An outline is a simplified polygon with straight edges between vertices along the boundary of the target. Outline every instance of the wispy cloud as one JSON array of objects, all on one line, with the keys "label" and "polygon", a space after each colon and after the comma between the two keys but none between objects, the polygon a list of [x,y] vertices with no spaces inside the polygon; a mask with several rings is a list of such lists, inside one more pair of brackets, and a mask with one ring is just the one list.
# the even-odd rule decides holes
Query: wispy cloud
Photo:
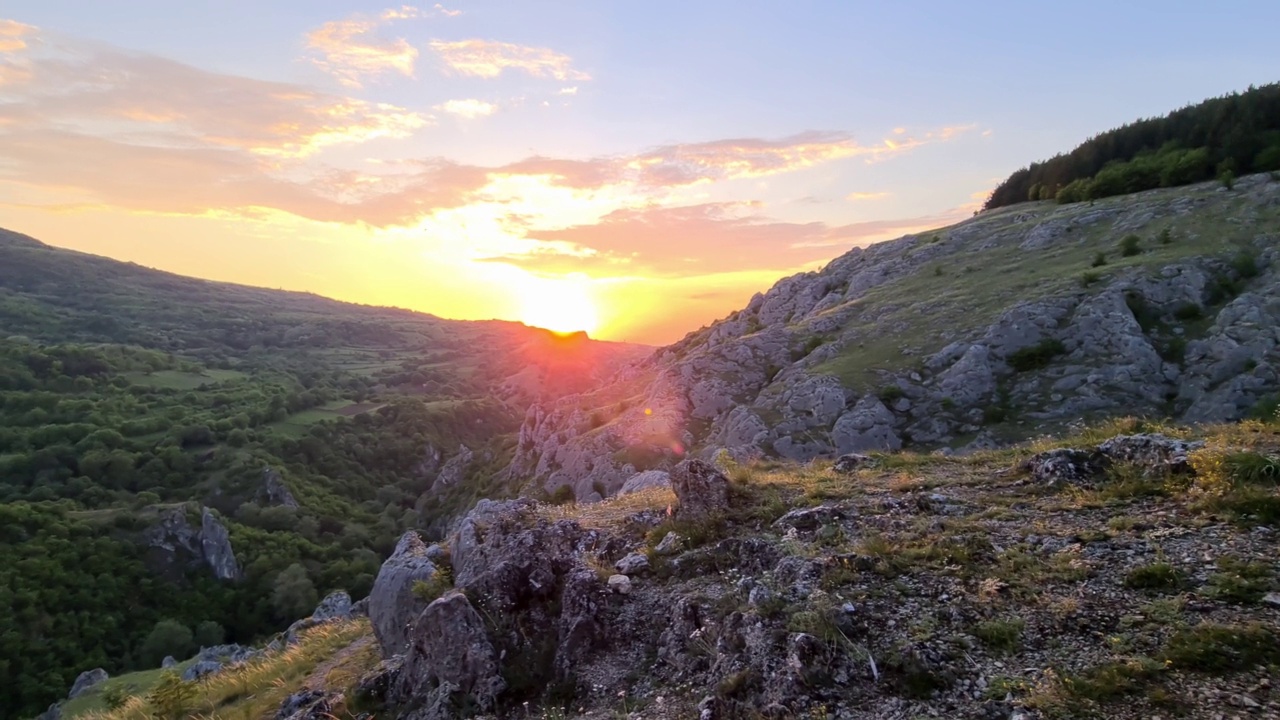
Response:
[{"label": "wispy cloud", "polygon": [[404,38],[387,39],[379,36],[378,30],[393,21],[422,17],[421,11],[411,5],[384,11],[375,17],[357,16],[343,20],[327,22],[306,35],[306,46],[313,53],[312,63],[335,78],[342,86],[360,88],[365,79],[393,71],[412,78],[419,51]]},{"label": "wispy cloud", "polygon": [[497,105],[476,99],[455,99],[444,102],[436,108],[441,111],[467,119],[473,119],[492,115],[499,109]]},{"label": "wispy cloud", "polygon": [[572,96],[577,94],[579,89],[578,86],[573,86],[569,87],[564,87],[560,89],[557,93],[559,95],[568,95]]},{"label": "wispy cloud", "polygon": [[536,77],[545,77],[563,81],[571,80],[584,81],[591,79],[587,73],[574,69],[569,56],[547,48],[524,46],[503,42],[479,39],[470,39],[458,41],[433,40],[430,45],[449,69],[462,75],[486,78],[496,78],[508,69],[520,70]]},{"label": "wispy cloud", "polygon": [[849,201],[854,202],[873,201],[888,198],[892,194],[888,192],[860,192],[856,191],[848,194],[845,198]]},{"label": "wispy cloud", "polygon": [[35,34],[36,27],[7,19],[0,19],[0,53],[10,53],[25,49],[27,45],[26,38]]},{"label": "wispy cloud", "polygon": [[452,10],[445,8],[442,4],[438,3],[433,6],[433,10],[447,17],[455,17],[464,13],[460,10]]}]

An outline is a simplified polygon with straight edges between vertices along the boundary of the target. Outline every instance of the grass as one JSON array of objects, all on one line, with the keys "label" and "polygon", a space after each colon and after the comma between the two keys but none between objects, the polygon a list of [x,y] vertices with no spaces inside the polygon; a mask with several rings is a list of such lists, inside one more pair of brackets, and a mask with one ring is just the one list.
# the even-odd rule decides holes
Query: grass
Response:
[{"label": "grass", "polygon": [[282,420],[268,425],[275,430],[284,435],[292,437],[300,437],[306,433],[310,426],[317,423],[371,411],[377,409],[380,405],[365,404],[361,405],[349,400],[335,400],[314,408],[295,413]]},{"label": "grass", "polygon": [[1134,589],[1169,592],[1174,591],[1183,586],[1186,580],[1182,573],[1167,563],[1159,562],[1131,569],[1126,575],[1124,583],[1127,588]]},{"label": "grass", "polygon": [[984,621],[979,623],[973,628],[972,633],[989,648],[1001,654],[1007,654],[1018,650],[1021,645],[1026,623],[1020,618]]},{"label": "grass", "polygon": [[[98,713],[108,710],[105,699],[112,691],[123,692],[129,695],[144,696],[160,681],[164,669],[156,668],[126,674],[108,679],[85,694],[65,702],[62,707],[60,718],[68,719],[91,713]],[[193,663],[187,660],[174,668],[180,673]]]},{"label": "grass", "polygon": [[[1235,196],[1204,193],[1201,185],[1144,193],[1142,202],[1158,203],[1192,195],[1205,202],[1195,214],[1174,219],[1158,218],[1137,231],[1163,238],[1168,230],[1176,230],[1178,241],[1146,243],[1138,254],[1126,257],[1116,252],[1118,239],[1109,221],[1075,227],[1062,241],[1029,252],[1018,247],[1034,227],[1048,221],[1067,223],[1084,214],[1121,207],[1136,213],[1134,196],[1107,198],[1091,204],[1020,206],[1018,212],[986,213],[958,228],[984,231],[972,234],[996,245],[981,251],[972,273],[950,273],[940,278],[932,273],[938,257],[871,289],[832,312],[853,310],[843,335],[858,338],[839,355],[817,367],[817,372],[836,376],[849,388],[868,392],[885,385],[884,374],[914,366],[966,330],[983,328],[1014,302],[1081,292],[1082,276],[1098,254],[1114,253],[1107,265],[1109,274],[1131,269],[1156,269],[1190,257],[1227,255],[1230,259],[1252,242],[1255,232],[1250,226],[1225,222],[1245,212],[1245,200]],[[968,243],[949,243],[944,246],[953,252],[975,252]],[[1260,223],[1280,216],[1275,210],[1264,209]],[[1247,260],[1239,260],[1240,269],[1249,270]],[[1087,291],[1099,286],[1091,277]]]},{"label": "grass", "polygon": [[[190,699],[183,703],[182,714],[199,717],[203,720],[254,720],[273,716],[281,702],[326,661],[333,661],[339,651],[372,634],[367,618],[355,621],[325,624],[305,632],[298,644],[213,675],[195,683],[183,684],[192,690]],[[365,651],[351,653],[344,661],[330,665],[322,686],[332,689],[351,688],[360,673],[378,662],[371,642]],[[118,709],[87,711],[81,717],[85,720],[153,720],[159,711],[141,692]],[[350,713],[342,713],[334,720],[344,720]]]}]

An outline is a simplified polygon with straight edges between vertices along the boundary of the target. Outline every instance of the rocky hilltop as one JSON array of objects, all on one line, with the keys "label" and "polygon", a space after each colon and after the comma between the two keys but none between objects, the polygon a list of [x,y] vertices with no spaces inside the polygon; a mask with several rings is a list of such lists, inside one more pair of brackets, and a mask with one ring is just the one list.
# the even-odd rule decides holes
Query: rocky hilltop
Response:
[{"label": "rocky hilltop", "polygon": [[804,461],[836,454],[907,447],[953,451],[997,446],[1105,416],[1130,413],[1194,423],[1238,419],[1280,387],[1280,181],[1256,174],[1226,187],[1215,182],[1069,205],[1041,201],[983,213],[958,225],[850,251],[818,271],[786,278],[730,316],[635,364],[595,391],[535,405],[526,414],[508,478],[533,481],[550,493],[567,486],[580,502],[615,495],[637,472],[669,468],[690,452],[709,459],[722,449],[738,460],[764,456]]}]

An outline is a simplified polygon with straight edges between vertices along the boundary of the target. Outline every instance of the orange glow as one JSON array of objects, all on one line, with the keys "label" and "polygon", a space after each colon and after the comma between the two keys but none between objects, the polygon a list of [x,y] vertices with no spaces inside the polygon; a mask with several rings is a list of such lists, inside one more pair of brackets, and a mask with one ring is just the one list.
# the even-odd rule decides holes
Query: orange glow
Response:
[{"label": "orange glow", "polygon": [[535,279],[520,299],[521,309],[521,319],[525,324],[550,330],[560,333],[569,333],[581,331],[591,334],[597,329],[599,322],[597,311],[585,279],[580,276],[561,279]]}]

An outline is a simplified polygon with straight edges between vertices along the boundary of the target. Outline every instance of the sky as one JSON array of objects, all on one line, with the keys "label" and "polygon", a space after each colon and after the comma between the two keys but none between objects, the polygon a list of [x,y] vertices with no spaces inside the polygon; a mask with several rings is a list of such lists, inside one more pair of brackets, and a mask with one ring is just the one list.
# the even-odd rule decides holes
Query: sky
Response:
[{"label": "sky", "polygon": [[1268,2],[847,2],[654,1],[386,3],[338,1],[6,0],[0,6],[0,225],[56,245],[197,277],[315,293],[351,302],[405,307],[455,319],[506,319],[613,340],[665,344],[735,310],[783,276],[818,268],[850,249],[971,217],[989,191],[1014,169],[1069,149],[1095,133],[1220,94],[1280,80],[1280,3]]}]

